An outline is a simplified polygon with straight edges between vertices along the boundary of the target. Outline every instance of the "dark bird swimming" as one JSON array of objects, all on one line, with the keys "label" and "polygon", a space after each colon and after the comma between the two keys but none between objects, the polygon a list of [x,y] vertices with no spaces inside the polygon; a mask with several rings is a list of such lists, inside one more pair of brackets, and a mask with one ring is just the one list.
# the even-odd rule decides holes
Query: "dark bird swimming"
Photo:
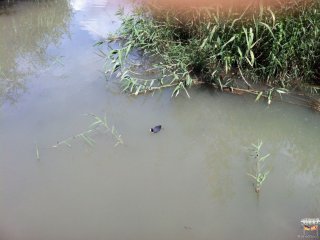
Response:
[{"label": "dark bird swimming", "polygon": [[160,131],[162,126],[160,125],[158,125],[150,129],[150,132],[155,133],[156,133]]}]

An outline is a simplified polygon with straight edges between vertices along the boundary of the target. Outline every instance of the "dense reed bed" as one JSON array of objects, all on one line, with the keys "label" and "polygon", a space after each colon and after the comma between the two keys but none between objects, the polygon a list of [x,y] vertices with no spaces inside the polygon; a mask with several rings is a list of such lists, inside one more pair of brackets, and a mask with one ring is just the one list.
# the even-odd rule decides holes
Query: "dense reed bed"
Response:
[{"label": "dense reed bed", "polygon": [[[127,15],[119,11],[122,21],[122,25],[118,35],[123,41],[119,48],[112,51],[110,56],[113,64],[111,73],[117,72],[124,86],[124,90],[137,94],[167,87],[173,87],[173,95],[177,95],[182,90],[189,95],[187,89],[194,84],[204,83],[209,84],[219,89],[238,92],[245,89],[259,98],[263,95],[270,104],[272,95],[307,89],[316,94],[320,89],[320,0],[289,0],[270,5],[261,1],[245,1],[247,5],[222,7],[218,5],[202,7],[177,7],[155,4],[137,4],[134,11]],[[146,69],[144,64],[143,72],[152,70],[156,77],[149,79],[140,76],[141,71],[136,71],[139,65],[135,61],[128,64],[128,54],[134,49],[139,49],[138,53],[150,59],[155,57],[159,60]],[[258,85],[263,85],[268,87],[258,89]],[[131,70],[134,65],[135,71]]]}]

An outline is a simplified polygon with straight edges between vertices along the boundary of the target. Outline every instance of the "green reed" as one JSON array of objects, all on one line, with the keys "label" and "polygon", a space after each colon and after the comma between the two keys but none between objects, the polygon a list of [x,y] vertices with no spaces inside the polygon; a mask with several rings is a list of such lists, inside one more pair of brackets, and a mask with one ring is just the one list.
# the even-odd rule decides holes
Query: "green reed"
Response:
[{"label": "green reed", "polygon": [[[222,90],[236,88],[252,89],[252,83],[261,83],[271,87],[262,91],[259,97],[263,96],[270,103],[273,95],[286,93],[290,90],[304,89],[308,88],[317,93],[320,80],[320,0],[292,0],[290,4],[275,6],[249,6],[245,9],[222,9],[218,7],[207,9],[190,9],[176,10],[168,9],[156,10],[151,6],[136,6],[135,11],[126,16],[121,9],[117,12],[123,21],[117,36],[110,36],[110,41],[119,40],[119,45],[111,51],[109,56],[111,65],[106,69],[109,74],[116,74],[122,82],[124,91],[135,95],[168,87],[173,87],[173,96],[177,95],[182,91],[188,95],[187,89],[194,84],[205,83]],[[136,59],[130,57],[128,53],[133,53],[148,59],[158,59],[147,68]],[[145,73],[151,69],[155,73],[151,79],[145,77]],[[259,95],[260,91],[251,93]]]},{"label": "green reed", "polygon": [[254,173],[247,173],[247,175],[254,179],[254,184],[255,190],[258,194],[260,192],[261,186],[266,179],[270,171],[271,170],[265,170],[264,161],[271,155],[269,154],[261,157],[261,148],[263,144],[262,140],[261,142],[260,140],[257,145],[253,144],[252,143],[253,151],[252,149],[253,153],[252,156],[255,162],[254,163]]}]

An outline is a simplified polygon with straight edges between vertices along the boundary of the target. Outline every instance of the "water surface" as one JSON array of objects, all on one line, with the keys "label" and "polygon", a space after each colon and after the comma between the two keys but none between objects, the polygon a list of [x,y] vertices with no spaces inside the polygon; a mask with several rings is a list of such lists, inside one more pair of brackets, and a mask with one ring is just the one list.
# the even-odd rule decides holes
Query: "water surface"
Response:
[{"label": "water surface", "polygon": [[[0,16],[0,96],[1,100],[0,123],[0,240],[8,240],[133,239],[173,240],[200,239],[297,239],[302,233],[299,221],[305,217],[319,217],[319,170],[320,142],[319,115],[308,110],[276,102],[268,108],[264,102],[256,103],[250,98],[222,94],[209,89],[194,89],[190,91],[191,99],[183,95],[171,100],[169,91],[136,97],[124,95],[115,79],[106,80],[104,73],[104,59],[99,56],[99,49],[92,45],[116,30],[120,23],[115,15],[119,1],[61,1],[19,2],[7,8]],[[260,138],[263,142],[262,154],[272,154],[266,161],[266,168],[271,170],[258,198],[246,173],[251,171],[252,164],[249,158],[251,143],[256,143]],[[86,131],[93,120],[88,113],[103,117],[105,113],[109,121],[122,136],[124,143],[114,147],[116,141],[109,132],[99,131],[91,135],[96,144],[92,147],[81,138],[71,139],[71,148],[65,145],[53,148],[59,141]],[[149,133],[149,128],[162,123],[163,131],[153,135]],[[100,50],[109,51],[105,45]]]}]

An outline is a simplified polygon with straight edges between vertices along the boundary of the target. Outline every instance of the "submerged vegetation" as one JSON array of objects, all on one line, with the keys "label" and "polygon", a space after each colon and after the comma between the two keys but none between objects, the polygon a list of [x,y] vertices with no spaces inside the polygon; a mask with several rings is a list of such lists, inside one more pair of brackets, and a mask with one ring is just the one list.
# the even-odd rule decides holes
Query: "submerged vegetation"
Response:
[{"label": "submerged vegetation", "polygon": [[[110,56],[112,64],[108,71],[115,74],[121,79],[124,90],[135,95],[168,87],[173,87],[173,97],[183,91],[189,96],[187,89],[192,85],[203,84],[208,84],[218,89],[239,94],[250,93],[257,96],[257,100],[262,97],[268,100],[269,105],[274,96],[309,89],[308,93],[318,94],[320,86],[320,0],[290,0],[286,3],[269,6],[260,1],[253,1],[244,8],[211,6],[204,8],[180,8],[176,9],[149,4],[136,5],[135,10],[127,15],[120,9],[118,13],[122,20],[122,25],[117,36],[110,37],[110,41],[121,40],[118,48],[111,51]],[[133,52],[151,61],[150,65],[139,62],[128,54]],[[313,98],[313,108],[317,109],[320,105],[317,98]],[[147,71],[153,73],[151,79],[145,77]]]}]

